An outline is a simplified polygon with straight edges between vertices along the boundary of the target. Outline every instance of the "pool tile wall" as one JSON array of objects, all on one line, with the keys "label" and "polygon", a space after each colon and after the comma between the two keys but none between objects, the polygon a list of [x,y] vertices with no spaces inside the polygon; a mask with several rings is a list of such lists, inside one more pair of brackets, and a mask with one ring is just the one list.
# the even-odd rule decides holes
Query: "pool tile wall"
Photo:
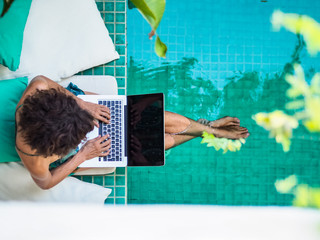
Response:
[{"label": "pool tile wall", "polygon": [[[82,75],[108,75],[115,76],[118,86],[118,95],[125,95],[127,86],[127,69],[126,65],[127,61],[126,19],[126,13],[127,9],[125,0],[96,0],[96,3],[99,10],[111,37],[120,56],[118,60],[93,68],[87,70],[80,73]],[[93,183],[112,189],[110,196],[106,199],[105,204],[127,204],[127,168],[117,168],[114,173],[103,176],[79,176],[78,178],[86,182]]]},{"label": "pool tile wall", "polygon": [[126,77],[127,79],[126,70],[126,57],[127,53],[126,40],[126,0],[96,0],[97,6],[108,30],[111,38],[115,44],[116,49],[120,56],[118,60],[87,70],[79,74],[88,75],[108,75],[115,76],[118,86],[118,95],[126,95]]},{"label": "pool tile wall", "polygon": [[167,2],[165,13],[157,31],[161,39],[168,47],[167,59],[157,58],[154,52],[154,38],[151,42],[147,37],[151,29],[136,9],[128,10],[128,94],[163,92],[166,98],[166,109],[179,113],[194,119],[204,118],[214,119],[228,115],[239,117],[242,125],[247,127],[251,134],[246,143],[239,152],[223,154],[201,144],[199,138],[173,149],[168,156],[164,167],[128,168],[128,203],[178,203],[232,205],[291,205],[292,196],[278,194],[274,186],[276,180],[293,174],[297,175],[300,181],[316,187],[320,185],[320,134],[310,134],[302,127],[295,131],[290,152],[284,153],[280,145],[268,137],[268,133],[253,122],[252,115],[262,111],[268,112],[278,109],[283,109],[286,102],[285,92],[288,86],[283,78],[284,74],[289,72],[293,56],[299,56],[299,60],[304,68],[309,79],[316,72],[320,72],[320,56],[310,57],[295,35],[282,29],[279,33],[272,31],[270,19],[272,13],[276,8],[288,13],[306,14],[320,22],[320,1],[302,0],[289,1],[285,0],[254,1],[250,0],[203,0],[199,1],[189,0],[172,0]]}]

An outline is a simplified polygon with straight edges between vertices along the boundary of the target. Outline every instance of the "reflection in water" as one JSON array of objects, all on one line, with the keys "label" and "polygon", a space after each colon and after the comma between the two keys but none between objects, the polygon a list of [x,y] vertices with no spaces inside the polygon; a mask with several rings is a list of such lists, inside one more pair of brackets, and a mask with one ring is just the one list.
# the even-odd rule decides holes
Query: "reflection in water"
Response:
[{"label": "reflection in water", "polygon": [[210,80],[206,80],[202,78],[193,78],[192,70],[198,62],[195,58],[184,58],[176,63],[163,63],[160,67],[145,66],[134,61],[133,57],[130,57],[130,61],[128,71],[128,90],[129,94],[148,93],[163,92],[165,95],[166,110],[182,113],[192,118],[196,118],[217,115],[221,104],[221,98],[222,94],[217,89]]},{"label": "reflection in water", "polygon": [[[286,90],[289,86],[284,79],[285,75],[293,72],[293,64],[301,61],[301,53],[305,45],[299,36],[290,61],[284,67],[282,71],[277,73],[263,74],[259,72],[235,72],[233,77],[227,79],[223,91],[219,91],[212,82],[213,79],[194,78],[192,72],[198,61],[194,58],[185,58],[175,63],[164,63],[157,67],[147,64],[137,63],[131,56],[128,71],[128,94],[139,93],[164,92],[166,99],[166,109],[188,116],[195,119],[202,118],[214,119],[228,115],[239,117],[242,125],[248,128],[251,135],[240,151],[223,155],[201,145],[198,139],[173,149],[166,162],[166,166],[160,169],[151,168],[145,169],[129,169],[128,179],[129,203],[150,203],[154,201],[158,203],[185,203],[208,204],[253,205],[287,205],[291,204],[292,197],[277,194],[274,187],[274,183],[277,178],[283,178],[294,173],[307,184],[314,185],[320,182],[319,140],[313,138],[303,127],[294,132],[292,143],[292,152],[284,153],[281,148],[273,139],[269,139],[266,131],[254,123],[250,116],[258,112],[268,112],[278,109],[283,109],[287,100],[285,94]],[[139,190],[153,193],[155,188],[159,194],[150,201],[149,194],[139,194]],[[305,76],[312,75],[315,69],[310,69]]]}]

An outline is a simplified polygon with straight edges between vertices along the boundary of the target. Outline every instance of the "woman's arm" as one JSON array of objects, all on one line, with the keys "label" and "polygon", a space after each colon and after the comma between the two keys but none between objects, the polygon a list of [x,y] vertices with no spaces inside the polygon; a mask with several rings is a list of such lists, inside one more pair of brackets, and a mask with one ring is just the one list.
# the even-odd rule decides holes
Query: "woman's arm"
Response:
[{"label": "woman's arm", "polygon": [[[104,141],[110,136],[106,135],[102,137],[98,136],[98,137],[89,141],[81,148],[79,152],[66,162],[58,167],[50,171],[48,169],[48,165],[43,165],[39,168],[32,167],[25,164],[31,175],[33,179],[38,186],[43,189],[49,189],[53,187],[59,183],[74,171],[79,165],[85,161],[99,156],[103,157],[108,155],[110,147],[111,140]],[[38,162],[41,162],[41,159],[38,159]]]},{"label": "woman's arm", "polygon": [[[111,143],[106,142],[101,146],[102,140],[100,139],[95,139],[89,141],[76,155],[65,163],[53,170],[49,172],[49,164],[54,159],[34,156],[31,157],[17,152],[25,166],[29,171],[32,177],[39,187],[44,189],[48,189],[56,185],[76,169],[83,161],[99,156],[106,156],[105,149],[111,148],[106,145]],[[22,96],[17,106],[22,105],[27,96],[34,94],[36,90],[45,90],[50,88],[54,88],[74,98],[81,107],[87,110],[96,118],[97,113],[100,120],[103,120],[104,122],[108,122],[106,118],[108,116],[104,113],[100,115],[96,108],[101,106],[97,104],[88,104],[68,91],[58,84],[47,78],[42,76],[38,76],[31,81]],[[31,154],[34,154],[34,150],[24,143],[25,142],[17,136],[16,143],[22,150]],[[92,114],[92,108],[93,110],[96,115]],[[86,109],[89,105],[91,109]],[[95,149],[95,152],[91,152]]]}]

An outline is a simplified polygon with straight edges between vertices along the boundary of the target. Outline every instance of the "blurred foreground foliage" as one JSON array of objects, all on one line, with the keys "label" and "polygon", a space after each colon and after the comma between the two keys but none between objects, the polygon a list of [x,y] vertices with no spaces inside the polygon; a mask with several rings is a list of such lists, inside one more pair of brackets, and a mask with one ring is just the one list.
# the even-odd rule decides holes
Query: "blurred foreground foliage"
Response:
[{"label": "blurred foreground foliage", "polygon": [[[257,124],[263,127],[270,132],[270,137],[274,137],[278,143],[282,144],[284,152],[290,151],[290,147],[293,129],[298,128],[299,122],[303,124],[308,131],[320,133],[320,74],[318,73],[314,74],[310,84],[306,81],[303,69],[300,65],[295,63],[293,64],[294,72],[293,74],[286,74],[285,79],[290,86],[286,93],[287,98],[291,100],[285,106],[286,110],[290,111],[294,110],[296,112],[292,115],[289,115],[279,110],[269,113],[260,112],[254,115],[253,118]],[[275,30],[278,30],[283,27],[292,32],[298,34],[298,38],[302,36],[307,47],[308,52],[313,55],[317,54],[320,49],[320,24],[308,16],[302,16],[295,14],[287,14],[280,11],[275,11],[272,16],[271,21]]]},{"label": "blurred foreground foliage", "polygon": [[225,153],[229,151],[234,152],[239,151],[241,148],[242,144],[246,143],[245,142],[245,139],[242,138],[238,140],[233,140],[225,138],[218,138],[213,135],[206,132],[205,131],[202,135],[203,139],[202,138],[201,144],[207,143],[207,147],[214,147],[216,151],[219,151],[221,148],[223,151],[223,153]]},{"label": "blurred foreground foliage", "polygon": [[159,25],[163,15],[165,9],[166,1],[164,0],[129,0],[129,8],[133,8],[132,4],[136,7],[141,14],[146,20],[150,25],[152,29],[150,33],[149,32],[149,36],[150,40],[155,34],[156,36],[155,47],[155,51],[158,56],[164,58],[166,57],[167,47],[160,39],[160,37],[156,34],[156,30]]},{"label": "blurred foreground foliage", "polygon": [[282,194],[290,194],[294,195],[293,204],[295,206],[301,207],[305,207],[320,208],[320,188],[313,188],[309,186],[306,184],[299,184],[298,181],[297,177],[295,175],[291,175],[285,179],[276,181],[275,186],[278,192]]}]

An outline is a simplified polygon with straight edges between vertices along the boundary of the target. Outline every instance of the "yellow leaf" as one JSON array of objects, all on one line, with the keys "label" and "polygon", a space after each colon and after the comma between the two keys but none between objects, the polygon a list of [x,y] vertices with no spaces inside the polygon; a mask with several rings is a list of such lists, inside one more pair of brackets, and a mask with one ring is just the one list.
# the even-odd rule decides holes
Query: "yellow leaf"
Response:
[{"label": "yellow leaf", "polygon": [[208,134],[207,132],[203,132],[202,136],[203,138],[201,142],[202,143],[207,143],[207,147],[214,147],[217,152],[218,150],[222,149],[225,154],[228,150],[233,152],[238,151],[241,149],[242,143],[246,143],[245,142],[243,138],[242,141],[238,140],[232,140],[225,138],[217,138],[212,134]]},{"label": "yellow leaf", "polygon": [[278,10],[272,14],[271,20],[274,30],[279,31],[281,27],[283,27],[292,32],[296,34],[300,34],[303,36],[306,43],[307,49],[310,54],[313,55],[317,54],[320,49],[320,24],[313,19],[305,15],[292,14],[284,13]]},{"label": "yellow leaf", "polygon": [[297,184],[298,183],[297,178],[295,175],[292,175],[283,180],[278,180],[275,182],[275,186],[278,192],[281,193],[285,194],[286,193],[290,193],[291,191]]},{"label": "yellow leaf", "polygon": [[309,189],[308,185],[304,184],[299,184],[301,185],[298,185],[295,191],[295,199],[293,200],[293,204],[294,206],[305,207],[309,206]]},{"label": "yellow leaf", "polygon": [[276,142],[281,143],[285,152],[289,151],[291,142],[290,140],[292,136],[292,130],[298,127],[298,121],[293,117],[286,114],[279,110],[269,113],[258,113],[253,116],[253,118],[256,122],[259,125],[269,131],[270,131],[270,137],[274,137],[276,140]]}]

